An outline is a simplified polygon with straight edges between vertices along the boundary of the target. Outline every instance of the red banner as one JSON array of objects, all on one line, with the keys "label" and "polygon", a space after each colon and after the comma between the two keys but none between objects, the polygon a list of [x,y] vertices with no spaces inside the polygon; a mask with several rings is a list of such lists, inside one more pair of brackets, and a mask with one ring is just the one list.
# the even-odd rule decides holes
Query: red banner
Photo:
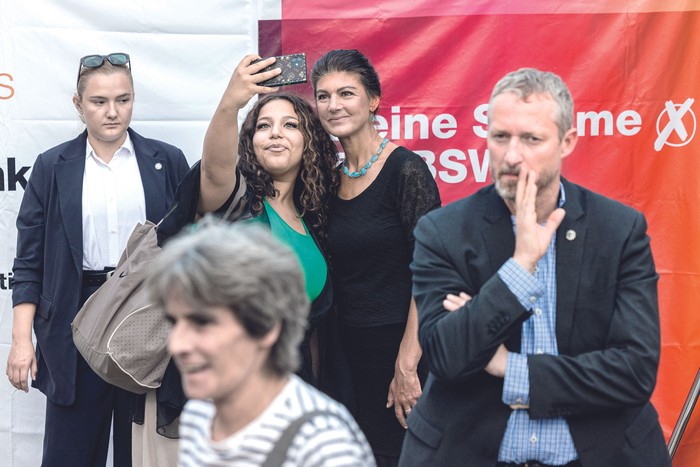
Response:
[{"label": "red banner", "polygon": [[[433,171],[445,203],[461,198],[490,182],[485,138],[487,101],[494,83],[505,73],[524,66],[553,71],[561,76],[571,89],[575,103],[575,121],[580,137],[576,151],[564,161],[564,177],[644,211],[647,218],[658,272],[662,336],[662,355],[654,401],[667,437],[672,431],[700,363],[700,194],[695,177],[700,171],[700,141],[696,138],[700,91],[700,9],[683,2],[609,0],[602,6],[580,1],[545,1],[515,2],[477,1],[466,7],[436,0],[382,2],[359,0],[342,9],[321,1],[299,0],[282,3],[282,20],[260,22],[260,55],[306,52],[310,67],[327,49],[357,48],[370,58],[380,74],[383,90],[379,126],[390,138],[422,155]],[[673,465],[694,466],[700,457],[700,423],[695,416],[687,430]],[[310,85],[296,85],[289,89],[312,97]]]}]

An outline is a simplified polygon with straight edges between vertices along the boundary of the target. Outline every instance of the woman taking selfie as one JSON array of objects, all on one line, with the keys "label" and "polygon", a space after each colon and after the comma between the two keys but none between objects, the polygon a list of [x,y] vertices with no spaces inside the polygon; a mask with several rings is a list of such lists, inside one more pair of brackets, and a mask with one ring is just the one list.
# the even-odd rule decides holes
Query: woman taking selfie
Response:
[{"label": "woman taking selfie", "polygon": [[[87,55],[80,60],[76,93],[72,101],[86,128],[78,137],[48,150],[37,157],[23,197],[17,220],[17,252],[13,269],[14,280],[13,295],[14,314],[11,346],[6,372],[13,387],[28,392],[27,379],[47,397],[42,466],[105,466],[111,426],[114,420],[114,466],[131,466],[131,433],[129,393],[105,382],[91,370],[74,345],[71,333],[71,322],[86,299],[106,280],[108,272],[115,267],[134,227],[146,220],[159,222],[172,202],[176,186],[188,169],[187,160],[178,148],[159,141],[144,138],[130,128],[134,102],[134,89],[129,55],[121,52],[107,55]],[[32,324],[37,340],[36,353],[32,341]]]},{"label": "woman taking selfie", "polygon": [[[247,114],[239,133],[238,115],[256,94],[274,92],[277,88],[258,85],[263,81],[279,74],[279,69],[260,72],[275,60],[270,58],[253,64],[258,56],[249,54],[238,64],[231,77],[205,135],[202,159],[183,177],[175,195],[175,205],[158,228],[159,243],[164,245],[184,228],[196,222],[204,213],[213,212],[229,221],[245,220],[266,225],[275,236],[290,246],[299,256],[304,273],[308,296],[312,303],[305,335],[300,347],[302,359],[297,374],[310,384],[318,385],[320,369],[316,327],[331,307],[332,295],[326,262],[321,247],[324,236],[328,200],[336,188],[338,178],[333,169],[337,160],[337,151],[332,141],[323,129],[309,104],[300,98],[289,94],[268,95],[257,101]],[[181,384],[181,376],[172,361],[157,392],[158,420],[168,423],[157,428],[168,436],[177,437],[178,418],[186,400]],[[150,405],[137,407],[134,419],[140,421],[147,420]]]},{"label": "woman taking selfie", "polygon": [[269,94],[260,98],[248,112],[239,132],[238,127],[238,114],[256,94],[274,92],[277,88],[259,85],[263,81],[279,74],[279,69],[260,73],[262,69],[275,62],[271,58],[256,62],[258,55],[247,55],[236,67],[206,132],[201,163],[195,165],[178,189],[178,209],[159,230],[165,235],[171,235],[203,213],[216,212],[230,220],[248,219],[268,226],[274,236],[291,247],[299,257],[312,307],[304,340],[301,345],[302,363],[298,373],[305,381],[317,385],[319,377],[319,357],[315,333],[317,325],[330,308],[332,297],[328,269],[323,251],[328,204],[337,187],[338,175],[334,169],[337,163],[337,150],[308,103],[300,97],[284,93]]},{"label": "woman taking selfie", "polygon": [[421,351],[417,336],[417,310],[411,294],[411,274],[409,268],[414,247],[413,229],[419,217],[440,205],[438,189],[424,161],[416,154],[380,136],[374,124],[374,118],[381,100],[381,89],[378,74],[367,58],[356,50],[332,50],[320,58],[314,65],[311,77],[319,117],[325,129],[340,140],[345,155],[339,189],[331,202],[328,226],[329,250],[333,265],[334,291],[340,319],[342,344],[349,363],[356,401],[355,417],[370,442],[379,466],[397,465],[405,427],[405,419],[421,393],[421,382],[425,377],[425,369],[419,365]]}]

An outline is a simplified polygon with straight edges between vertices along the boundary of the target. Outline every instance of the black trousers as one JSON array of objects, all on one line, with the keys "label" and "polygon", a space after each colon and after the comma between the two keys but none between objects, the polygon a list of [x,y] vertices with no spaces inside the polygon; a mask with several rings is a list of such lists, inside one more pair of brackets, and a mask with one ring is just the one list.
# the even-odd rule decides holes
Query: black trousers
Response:
[{"label": "black trousers", "polygon": [[[131,424],[130,419],[131,393],[107,383],[94,373],[78,352],[75,402],[69,406],[56,405],[47,399],[42,467],[98,467],[106,465],[112,421],[114,417],[113,449],[114,467],[131,467]],[[85,286],[82,290],[81,305],[98,288]]]}]

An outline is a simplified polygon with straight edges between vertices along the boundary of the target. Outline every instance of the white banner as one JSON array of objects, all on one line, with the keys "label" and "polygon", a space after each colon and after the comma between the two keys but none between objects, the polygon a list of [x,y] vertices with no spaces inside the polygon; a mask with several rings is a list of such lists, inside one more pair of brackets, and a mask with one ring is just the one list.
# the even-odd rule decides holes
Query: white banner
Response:
[{"label": "white banner", "polygon": [[[135,107],[131,127],[145,136],[165,141],[181,148],[191,164],[199,159],[204,132],[233,69],[244,54],[258,51],[258,18],[279,19],[280,0],[211,0],[196,2],[188,0],[139,0],[114,3],[90,0],[0,0],[0,236],[3,240],[0,247],[0,362],[5,365],[10,348],[12,321],[11,282],[16,239],[15,220],[32,164],[38,154],[79,134],[83,128],[71,101],[76,85],[79,59],[86,54],[130,53],[135,89]],[[27,394],[13,388],[5,377],[0,384],[0,463],[4,466],[39,466],[41,459],[45,397],[34,388]]]}]

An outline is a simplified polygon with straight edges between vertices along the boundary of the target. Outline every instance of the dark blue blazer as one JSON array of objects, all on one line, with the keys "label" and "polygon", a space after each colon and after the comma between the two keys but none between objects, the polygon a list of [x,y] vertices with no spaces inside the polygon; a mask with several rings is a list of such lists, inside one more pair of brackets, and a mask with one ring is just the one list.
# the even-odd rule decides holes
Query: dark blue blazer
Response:
[{"label": "dark blue blazer", "polygon": [[[72,338],[71,324],[79,308],[82,277],[83,245],[82,230],[82,190],[85,162],[87,131],[80,135],[39,155],[34,164],[22,201],[17,220],[17,251],[13,269],[13,305],[27,302],[37,304],[34,322],[34,330],[37,340],[37,374],[33,386],[39,389],[55,404],[68,405],[74,403],[77,354]],[[159,222],[172,202],[178,182],[188,169],[188,163],[180,149],[160,141],[144,138],[129,128],[129,134],[136,154],[145,195],[147,220]]]},{"label": "dark blue blazer", "polygon": [[[564,180],[567,213],[556,233],[556,277],[557,285],[556,338],[560,355],[528,355],[531,419],[566,418],[583,467],[657,467],[670,465],[658,417],[649,400],[655,385],[660,347],[656,273],[643,214]],[[522,323],[530,316],[531,310],[524,308],[496,273],[515,250],[515,237],[508,209],[491,185],[468,197],[421,217],[415,230],[416,245],[412,267],[414,286],[413,290],[419,313],[419,338],[430,373],[423,394],[407,420],[408,428],[399,465],[494,467],[511,409],[502,402],[503,379],[490,376],[483,369],[503,341],[510,351],[519,352]],[[473,298],[464,308],[447,313],[441,304],[447,293],[468,292]]]}]

